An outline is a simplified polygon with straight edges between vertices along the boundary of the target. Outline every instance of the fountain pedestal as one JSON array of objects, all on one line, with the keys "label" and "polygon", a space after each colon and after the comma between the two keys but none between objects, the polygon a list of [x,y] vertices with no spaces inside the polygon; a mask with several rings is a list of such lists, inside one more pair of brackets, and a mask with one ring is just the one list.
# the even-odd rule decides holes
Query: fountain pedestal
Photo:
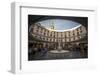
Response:
[{"label": "fountain pedestal", "polygon": [[70,53],[69,50],[63,50],[61,46],[61,43],[59,41],[58,45],[57,50],[53,50],[49,51],[49,54],[47,54],[51,57],[58,58],[63,58],[70,55],[68,54]]},{"label": "fountain pedestal", "polygon": [[57,50],[60,51],[62,50],[61,43],[59,41]]}]

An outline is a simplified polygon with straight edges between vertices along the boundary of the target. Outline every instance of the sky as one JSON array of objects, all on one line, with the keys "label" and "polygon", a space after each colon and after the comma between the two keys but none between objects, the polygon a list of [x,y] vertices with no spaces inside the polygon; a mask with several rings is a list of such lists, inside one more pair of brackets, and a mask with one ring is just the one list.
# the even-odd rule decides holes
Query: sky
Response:
[{"label": "sky", "polygon": [[55,29],[56,30],[64,30],[71,29],[71,28],[81,25],[78,23],[70,20],[60,19],[47,19],[49,20],[45,20],[38,22],[42,24],[41,25],[47,28],[50,28],[53,24]]}]

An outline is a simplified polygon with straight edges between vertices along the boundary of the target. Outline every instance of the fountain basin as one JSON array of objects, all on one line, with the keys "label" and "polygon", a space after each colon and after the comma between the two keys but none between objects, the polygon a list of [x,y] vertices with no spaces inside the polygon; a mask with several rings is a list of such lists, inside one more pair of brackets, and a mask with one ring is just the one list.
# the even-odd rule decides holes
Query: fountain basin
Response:
[{"label": "fountain basin", "polygon": [[66,50],[60,50],[62,51],[55,50],[51,50],[50,53],[68,53],[70,51]]},{"label": "fountain basin", "polygon": [[63,58],[70,55],[69,53],[71,52],[68,50],[59,50],[61,51],[57,50],[52,50],[48,52],[48,54],[50,57],[57,58]]}]

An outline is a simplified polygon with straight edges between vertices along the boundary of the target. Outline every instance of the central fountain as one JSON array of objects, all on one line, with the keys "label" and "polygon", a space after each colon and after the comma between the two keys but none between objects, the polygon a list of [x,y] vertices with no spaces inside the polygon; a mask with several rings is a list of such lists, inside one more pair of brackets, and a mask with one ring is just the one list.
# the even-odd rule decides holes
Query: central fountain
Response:
[{"label": "central fountain", "polygon": [[60,43],[59,41],[58,46],[56,50],[53,50],[49,51],[49,55],[50,57],[61,58],[65,57],[69,55],[69,50],[63,50],[61,45],[61,41]]}]

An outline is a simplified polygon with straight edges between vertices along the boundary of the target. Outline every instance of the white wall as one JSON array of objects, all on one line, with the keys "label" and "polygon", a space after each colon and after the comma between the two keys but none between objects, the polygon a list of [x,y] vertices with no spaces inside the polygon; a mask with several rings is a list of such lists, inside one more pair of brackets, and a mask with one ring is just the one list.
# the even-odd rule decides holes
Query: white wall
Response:
[{"label": "white wall", "polygon": [[[11,34],[11,13],[10,9],[11,10],[10,6],[11,2],[15,1],[20,2],[25,2],[34,3],[34,6],[40,6],[38,5],[45,6],[50,7],[48,6],[57,7],[67,7],[67,5],[78,6],[96,6],[98,10],[97,19],[98,26],[96,25],[98,33],[98,38],[99,40],[97,44],[94,44],[98,46],[99,46],[100,36],[100,25],[99,27],[100,23],[99,21],[100,19],[100,0],[1,0],[0,3],[0,11],[1,9],[0,14],[0,76],[3,75],[8,76],[12,75],[10,76],[14,75],[8,72],[10,68],[10,54],[11,56],[10,51],[11,53],[10,49],[11,50],[10,46],[11,48],[11,39],[10,41],[11,37],[10,38]],[[60,72],[45,73],[35,74],[37,73],[33,74],[29,74],[31,76],[31,75],[38,76],[56,76],[54,75],[62,76],[60,75],[65,76],[73,76],[73,75],[77,76],[75,75],[80,76],[90,76],[88,75],[95,76],[93,75],[98,76],[100,75],[99,70],[100,72],[100,61],[99,57],[100,59],[99,55],[100,51],[98,47],[98,52],[96,53],[97,55],[96,54],[97,60],[96,58],[97,62],[97,68],[94,67],[90,69],[82,69],[78,68],[80,69],[67,70]],[[26,76],[29,75],[27,74],[23,74]]]}]

